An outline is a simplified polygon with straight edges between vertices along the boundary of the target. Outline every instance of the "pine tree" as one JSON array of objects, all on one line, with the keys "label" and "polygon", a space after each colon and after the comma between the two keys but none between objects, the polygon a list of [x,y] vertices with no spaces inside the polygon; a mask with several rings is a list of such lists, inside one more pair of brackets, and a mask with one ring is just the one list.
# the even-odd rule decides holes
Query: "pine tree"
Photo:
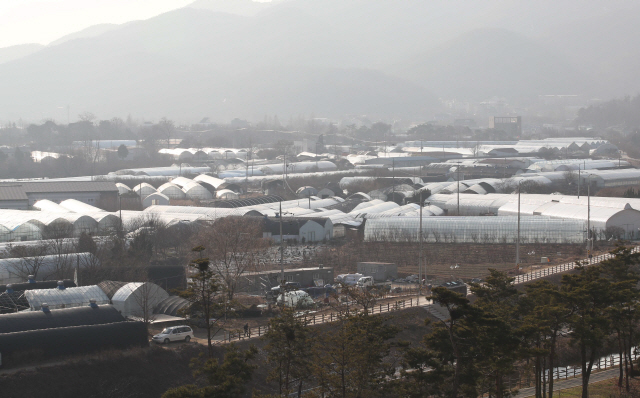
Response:
[{"label": "pine tree", "polygon": [[296,388],[300,397],[304,382],[309,378],[311,365],[311,344],[310,331],[302,317],[298,317],[293,309],[284,308],[280,314],[269,321],[269,329],[263,338],[268,342],[264,349],[271,365],[268,380],[278,380],[279,394],[283,396],[289,396]]}]

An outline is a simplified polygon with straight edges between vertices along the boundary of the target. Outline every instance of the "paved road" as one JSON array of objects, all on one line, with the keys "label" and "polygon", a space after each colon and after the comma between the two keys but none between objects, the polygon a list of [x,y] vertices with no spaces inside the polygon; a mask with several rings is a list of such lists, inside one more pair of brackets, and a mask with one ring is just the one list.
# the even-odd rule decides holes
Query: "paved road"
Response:
[{"label": "paved road", "polygon": [[[601,381],[610,379],[619,376],[619,368],[615,368],[591,374],[589,384],[595,383]],[[558,391],[581,386],[582,382],[581,377],[575,377],[575,378],[563,380],[556,380],[554,384],[554,393]],[[535,396],[535,387],[521,389],[515,397],[520,398]]]}]

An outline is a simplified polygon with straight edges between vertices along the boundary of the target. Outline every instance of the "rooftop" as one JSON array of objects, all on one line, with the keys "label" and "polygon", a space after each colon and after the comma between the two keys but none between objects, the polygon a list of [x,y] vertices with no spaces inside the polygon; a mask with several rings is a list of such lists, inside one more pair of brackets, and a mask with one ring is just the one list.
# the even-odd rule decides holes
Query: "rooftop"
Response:
[{"label": "rooftop", "polygon": [[118,192],[118,189],[113,182],[95,181],[66,181],[62,182],[36,182],[14,183],[4,183],[0,184],[0,200],[27,200],[30,193],[44,193],[67,192]]}]

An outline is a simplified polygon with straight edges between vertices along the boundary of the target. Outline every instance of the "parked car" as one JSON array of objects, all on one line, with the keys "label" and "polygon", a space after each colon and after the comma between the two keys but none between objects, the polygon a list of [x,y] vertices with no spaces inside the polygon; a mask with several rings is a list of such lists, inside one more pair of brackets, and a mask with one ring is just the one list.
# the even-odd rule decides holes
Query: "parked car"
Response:
[{"label": "parked car", "polygon": [[190,326],[183,325],[179,325],[181,326],[168,327],[158,334],[153,336],[152,340],[159,344],[167,344],[172,341],[182,341],[189,342],[193,337],[193,331]]},{"label": "parked car", "polygon": [[311,298],[309,294],[301,290],[296,291],[286,292],[283,296],[282,294],[278,296],[277,301],[278,305],[284,302],[285,307],[294,307],[303,308],[312,306],[314,303],[313,299]]}]

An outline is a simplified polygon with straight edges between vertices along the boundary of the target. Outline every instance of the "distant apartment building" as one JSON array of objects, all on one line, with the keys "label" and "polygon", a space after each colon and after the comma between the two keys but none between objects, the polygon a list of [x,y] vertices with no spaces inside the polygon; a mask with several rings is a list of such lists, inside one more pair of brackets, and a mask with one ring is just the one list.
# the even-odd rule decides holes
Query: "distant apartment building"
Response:
[{"label": "distant apartment building", "polygon": [[522,123],[521,116],[515,116],[501,117],[495,116],[490,119],[489,124],[489,128],[505,131],[509,136],[520,136],[522,132]]}]

